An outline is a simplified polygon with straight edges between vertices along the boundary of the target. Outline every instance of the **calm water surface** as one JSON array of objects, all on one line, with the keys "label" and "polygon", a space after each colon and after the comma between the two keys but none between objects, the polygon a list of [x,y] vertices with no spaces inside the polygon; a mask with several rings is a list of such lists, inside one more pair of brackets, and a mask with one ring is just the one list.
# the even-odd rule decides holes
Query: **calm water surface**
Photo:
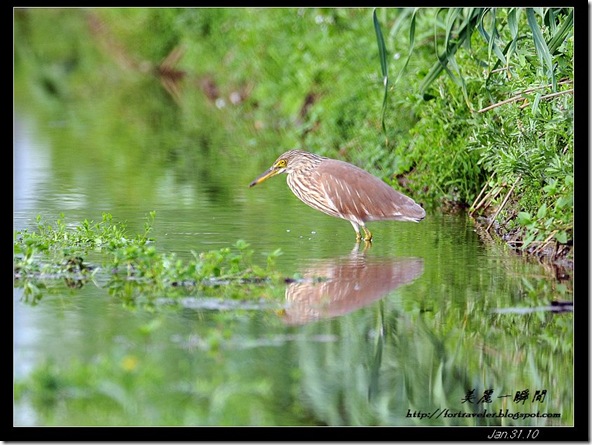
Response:
[{"label": "calm water surface", "polygon": [[[482,245],[466,217],[430,213],[422,223],[378,222],[369,225],[375,240],[369,248],[356,245],[350,223],[320,214],[295,199],[281,176],[249,190],[248,184],[284,150],[280,147],[268,158],[236,161],[197,153],[189,169],[165,162],[145,173],[143,164],[123,175],[117,166],[128,161],[84,155],[79,163],[71,159],[83,146],[60,147],[56,142],[69,140],[60,134],[71,131],[69,122],[39,118],[22,111],[15,118],[14,167],[14,229],[34,228],[36,214],[54,222],[62,212],[68,224],[76,225],[85,219],[100,221],[103,212],[110,212],[116,221],[127,221],[129,233],[141,232],[148,212],[157,211],[152,235],[160,252],[173,252],[186,259],[199,252],[232,246],[239,238],[250,244],[256,261],[264,266],[267,254],[281,248],[276,267],[286,276],[286,284],[254,286],[243,297],[223,300],[214,292],[165,303],[157,294],[151,307],[128,305],[94,282],[76,290],[53,282],[35,305],[25,299],[21,286],[14,287],[14,381],[26,381],[30,391],[15,400],[14,425],[472,425],[532,426],[573,424],[572,314],[535,310],[525,314],[513,310],[546,307],[554,300],[572,298],[565,285],[551,281],[539,266],[530,265],[500,248]],[[480,417],[462,417],[468,413],[481,413]]]}]

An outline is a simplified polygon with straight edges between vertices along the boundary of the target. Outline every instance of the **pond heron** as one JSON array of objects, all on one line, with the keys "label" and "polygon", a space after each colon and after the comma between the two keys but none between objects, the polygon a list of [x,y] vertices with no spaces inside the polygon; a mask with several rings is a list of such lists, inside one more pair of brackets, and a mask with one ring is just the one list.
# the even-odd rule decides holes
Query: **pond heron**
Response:
[{"label": "pond heron", "polygon": [[286,173],[288,186],[299,199],[311,207],[329,215],[347,220],[351,223],[356,233],[356,242],[361,240],[360,226],[364,232],[364,240],[368,242],[372,241],[372,234],[364,223],[371,221],[390,220],[420,222],[425,216],[425,210],[412,199],[399,192],[378,178],[358,167],[343,161],[332,159],[302,150],[290,150],[281,155],[272,166],[250,183],[249,188],[281,173]]}]

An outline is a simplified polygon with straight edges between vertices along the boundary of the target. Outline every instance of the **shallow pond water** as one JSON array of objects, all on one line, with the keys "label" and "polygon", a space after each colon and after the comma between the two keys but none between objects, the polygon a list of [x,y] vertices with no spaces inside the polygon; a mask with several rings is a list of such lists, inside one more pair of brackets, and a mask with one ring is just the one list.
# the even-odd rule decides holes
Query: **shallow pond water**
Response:
[{"label": "shallow pond water", "polygon": [[[150,212],[157,212],[150,235],[158,252],[174,253],[183,261],[197,254],[235,246],[239,240],[249,244],[254,262],[264,267],[271,253],[280,251],[274,266],[284,280],[231,287],[219,283],[172,298],[164,293],[146,295],[127,282],[127,296],[112,291],[99,273],[95,279],[73,288],[61,279],[43,281],[39,298],[27,298],[21,280],[14,280],[14,426],[313,426],[326,425],[542,427],[574,425],[573,313],[547,310],[554,301],[572,301],[571,283],[556,283],[539,265],[531,264],[499,247],[482,244],[466,215],[444,215],[432,210],[421,223],[379,222],[368,224],[375,238],[372,245],[356,244],[351,224],[308,208],[291,194],[282,176],[250,189],[247,185],[285,150],[281,134],[255,132],[209,103],[192,115],[190,130],[178,123],[187,117],[155,81],[103,92],[85,91],[90,99],[83,104],[49,91],[37,97],[42,86],[27,70],[17,71],[15,92],[13,230],[35,230],[38,214],[49,224],[61,218],[72,229],[86,220],[99,221],[105,212],[126,225],[129,234],[141,233]],[[237,156],[239,143],[248,146],[249,155]]]},{"label": "shallow pond water", "polygon": [[[371,225],[375,237],[372,245],[356,244],[350,224],[311,210],[292,196],[282,177],[250,190],[247,183],[264,167],[258,163],[233,167],[208,163],[210,169],[225,168],[224,199],[202,191],[208,188],[197,179],[187,186],[173,171],[164,171],[155,180],[129,186],[147,191],[133,199],[122,199],[112,188],[109,172],[77,171],[55,162],[38,123],[17,119],[15,150],[14,229],[33,228],[38,213],[50,222],[61,214],[73,226],[85,219],[100,220],[101,211],[110,213],[139,232],[149,211],[157,211],[152,234],[159,250],[188,258],[194,253],[232,246],[240,239],[248,242],[263,265],[267,254],[281,248],[276,266],[286,278],[285,283],[251,285],[242,297],[224,298],[215,289],[173,300],[156,295],[151,305],[132,305],[112,295],[98,282],[73,290],[60,282],[50,283],[41,298],[32,305],[18,285],[14,289],[14,344],[15,380],[29,382],[15,405],[15,425],[460,425],[541,426],[573,423],[572,313],[513,313],[513,309],[537,308],[570,296],[542,270],[499,248],[483,245],[465,216],[430,213],[422,223],[377,222]],[[462,413],[482,413],[483,417],[464,417]]]}]

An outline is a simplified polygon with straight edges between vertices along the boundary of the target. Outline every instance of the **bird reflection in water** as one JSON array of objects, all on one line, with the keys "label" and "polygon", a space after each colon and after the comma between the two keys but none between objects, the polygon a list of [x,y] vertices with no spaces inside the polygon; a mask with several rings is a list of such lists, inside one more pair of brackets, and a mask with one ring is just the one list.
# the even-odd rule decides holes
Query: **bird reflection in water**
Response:
[{"label": "bird reflection in water", "polygon": [[285,323],[291,325],[304,324],[322,319],[336,317],[355,311],[376,301],[399,287],[410,283],[423,273],[423,258],[370,258],[354,251],[349,256],[330,260],[319,260],[303,271],[301,280],[290,282],[285,293],[287,306],[282,315]]}]

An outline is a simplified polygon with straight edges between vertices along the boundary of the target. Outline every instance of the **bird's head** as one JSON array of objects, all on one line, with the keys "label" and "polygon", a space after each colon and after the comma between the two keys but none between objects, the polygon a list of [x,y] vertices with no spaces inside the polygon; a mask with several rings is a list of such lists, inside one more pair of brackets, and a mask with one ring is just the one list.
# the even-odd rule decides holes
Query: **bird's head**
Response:
[{"label": "bird's head", "polygon": [[260,175],[248,185],[252,187],[274,176],[284,173],[290,174],[294,171],[313,165],[322,158],[312,153],[300,150],[291,150],[284,153],[275,161],[271,167]]}]

